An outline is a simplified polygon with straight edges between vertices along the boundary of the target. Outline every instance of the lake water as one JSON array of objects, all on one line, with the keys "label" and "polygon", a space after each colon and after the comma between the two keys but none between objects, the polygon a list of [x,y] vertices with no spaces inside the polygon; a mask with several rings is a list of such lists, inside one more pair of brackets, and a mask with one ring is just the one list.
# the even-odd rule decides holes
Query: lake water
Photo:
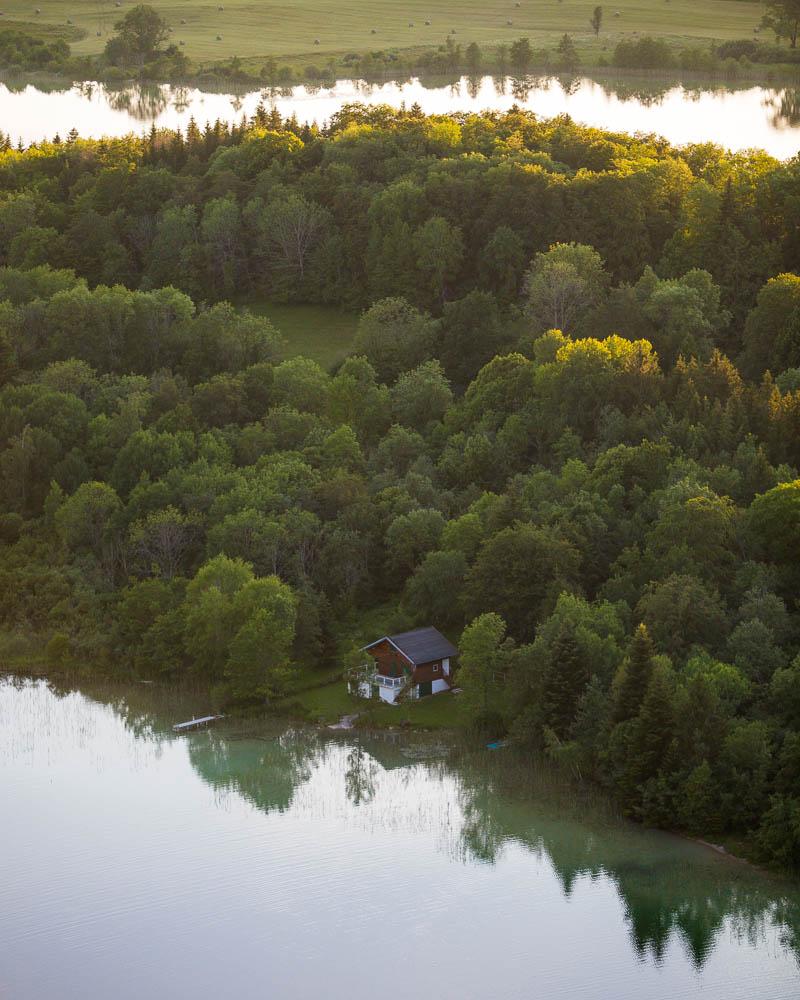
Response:
[{"label": "lake water", "polygon": [[541,77],[524,82],[486,76],[443,86],[425,86],[418,78],[405,83],[366,84],[362,81],[343,80],[328,88],[297,87],[285,92],[214,93],[187,87],[160,86],[112,91],[99,84],[83,84],[65,89],[40,89],[31,85],[15,89],[0,83],[0,130],[28,143],[76,129],[84,136],[120,135],[145,131],[153,125],[184,129],[193,115],[200,127],[210,120],[239,120],[243,114],[252,115],[260,101],[275,105],[285,117],[295,113],[300,121],[324,122],[344,104],[356,101],[372,104],[409,105],[417,102],[426,113],[488,109],[507,110],[515,103],[545,117],[566,113],[583,123],[614,130],[660,134],[677,144],[712,141],[730,149],[762,148],[782,160],[794,156],[800,148],[800,90],[746,85],[737,89],[708,85],[689,88],[679,85],[656,86],[652,83],[602,83],[585,78],[563,81],[553,77]]},{"label": "lake water", "polygon": [[800,887],[767,877],[698,845],[621,823],[604,810],[531,777],[524,782],[507,751],[456,751],[413,737],[370,739],[264,724],[223,722],[210,731],[175,738],[171,724],[209,706],[144,687],[59,691],[42,680],[0,679],[0,996],[12,1000],[92,1000],[174,996],[201,998],[406,998],[594,1000],[796,1000],[800,986]]}]

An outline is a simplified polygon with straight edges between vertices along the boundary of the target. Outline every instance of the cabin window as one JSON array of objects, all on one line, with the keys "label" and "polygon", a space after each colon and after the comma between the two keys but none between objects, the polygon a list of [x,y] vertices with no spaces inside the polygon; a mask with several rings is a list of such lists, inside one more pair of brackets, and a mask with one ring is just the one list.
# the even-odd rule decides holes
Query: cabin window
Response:
[{"label": "cabin window", "polygon": [[438,663],[434,663],[432,669],[434,673],[438,672],[439,670],[439,665]]}]

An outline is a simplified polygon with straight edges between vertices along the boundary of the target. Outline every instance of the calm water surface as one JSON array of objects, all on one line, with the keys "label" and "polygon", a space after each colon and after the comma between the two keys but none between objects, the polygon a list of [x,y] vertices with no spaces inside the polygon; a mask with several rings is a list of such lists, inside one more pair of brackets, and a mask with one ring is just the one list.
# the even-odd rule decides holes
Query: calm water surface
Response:
[{"label": "calm water surface", "polygon": [[0,996],[19,1000],[163,997],[235,998],[570,998],[747,1000],[796,998],[800,989],[800,891],[690,843],[620,824],[598,810],[506,780],[514,761],[502,753],[460,753],[427,743],[328,737],[315,731],[226,723],[209,732],[174,738],[169,725],[199,707],[143,687],[124,691],[64,692],[39,681],[0,679],[0,797],[3,835],[0,856]]},{"label": "calm water surface", "polygon": [[524,82],[486,76],[443,86],[425,86],[420,80],[376,85],[345,79],[328,88],[297,87],[285,92],[213,93],[192,88],[165,86],[112,91],[99,84],[84,84],[65,89],[44,90],[30,85],[15,89],[0,83],[0,130],[26,143],[65,134],[74,127],[84,136],[121,135],[146,130],[152,125],[185,128],[192,115],[201,127],[210,120],[239,120],[242,114],[252,115],[260,101],[276,105],[284,117],[295,113],[300,121],[324,122],[343,105],[356,101],[397,106],[416,102],[427,112],[506,110],[516,103],[546,117],[566,113],[582,123],[615,130],[661,134],[676,144],[711,141],[731,149],[762,148],[782,160],[794,156],[800,148],[800,90],[746,85],[740,88],[665,86],[601,83],[584,78],[567,81],[546,77]]}]

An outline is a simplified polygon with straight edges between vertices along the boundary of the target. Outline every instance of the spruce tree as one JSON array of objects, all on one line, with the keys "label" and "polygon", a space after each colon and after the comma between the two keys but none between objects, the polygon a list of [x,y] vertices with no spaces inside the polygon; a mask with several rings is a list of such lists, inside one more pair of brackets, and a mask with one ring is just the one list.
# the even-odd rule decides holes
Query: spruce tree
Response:
[{"label": "spruce tree", "polygon": [[646,624],[641,623],[635,631],[629,656],[621,667],[617,683],[613,717],[615,724],[637,716],[641,707],[652,675],[653,647]]},{"label": "spruce tree", "polygon": [[667,671],[663,668],[653,672],[638,714],[631,726],[627,748],[627,763],[624,787],[629,807],[640,800],[642,787],[645,783],[657,777],[662,769],[666,772],[670,770],[666,759],[673,743],[675,723],[672,687]]},{"label": "spruce tree", "polygon": [[567,626],[563,626],[556,636],[552,646],[549,668],[545,688],[545,716],[548,726],[561,738],[568,736],[574,720],[578,704],[589,680],[589,669],[584,656],[571,631]]},{"label": "spruce tree", "polygon": [[580,748],[583,771],[588,774],[597,776],[603,748],[608,739],[609,717],[609,698],[599,677],[595,675],[583,692],[579,700],[571,732],[572,737]]},{"label": "spruce tree", "polygon": [[637,722],[637,730],[634,736],[633,750],[640,755],[643,769],[648,777],[655,776],[661,770],[672,771],[676,769],[675,749],[675,708],[672,673],[668,668],[661,667],[653,673]]}]

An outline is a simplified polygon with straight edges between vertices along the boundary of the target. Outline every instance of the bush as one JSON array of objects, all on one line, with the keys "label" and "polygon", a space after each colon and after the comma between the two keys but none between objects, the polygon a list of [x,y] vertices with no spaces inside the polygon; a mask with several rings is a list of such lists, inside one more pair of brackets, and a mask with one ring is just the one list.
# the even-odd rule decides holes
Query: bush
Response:
[{"label": "bush", "polygon": [[70,55],[70,47],[62,40],[47,42],[18,31],[5,31],[0,36],[0,65],[8,67],[13,66],[25,69],[57,68],[64,64]]},{"label": "bush", "polygon": [[760,44],[755,51],[751,58],[753,62],[764,64],[796,63],[800,62],[800,50],[793,50],[776,45]]},{"label": "bush", "polygon": [[760,43],[753,39],[735,39],[723,43],[717,46],[714,51],[717,56],[721,59],[733,58],[738,59],[745,57],[752,61],[756,60],[759,49],[765,47]]},{"label": "bush", "polygon": [[613,57],[613,65],[619,68],[667,69],[675,67],[675,59],[667,43],[662,40],[646,36],[636,41],[622,41],[617,44]]},{"label": "bush", "polygon": [[720,64],[719,60],[713,51],[703,48],[695,47],[682,50],[680,54],[680,65],[682,69],[694,72],[712,72],[718,69]]}]

